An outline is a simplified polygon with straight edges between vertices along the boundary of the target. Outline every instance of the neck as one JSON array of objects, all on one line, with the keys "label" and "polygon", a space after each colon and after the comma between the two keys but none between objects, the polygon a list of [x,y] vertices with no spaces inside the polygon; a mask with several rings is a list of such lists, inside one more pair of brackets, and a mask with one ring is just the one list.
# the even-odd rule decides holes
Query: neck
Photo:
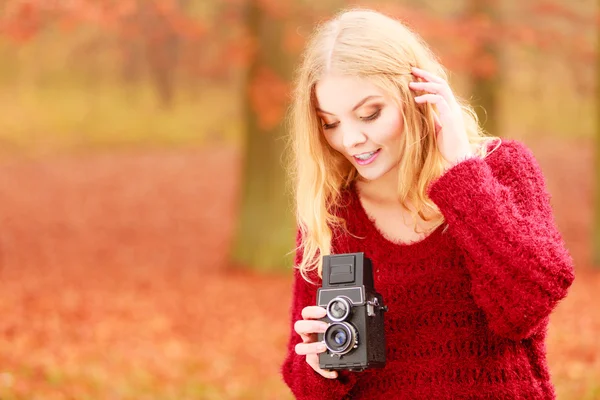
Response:
[{"label": "neck", "polygon": [[[360,193],[360,199],[366,201],[373,207],[382,207],[385,209],[400,207],[404,215],[411,216],[415,209],[411,204],[401,204],[398,195],[398,181],[399,169],[397,167],[375,180],[367,180],[360,178],[356,181],[357,188]],[[423,219],[419,216],[416,223],[421,230],[419,233],[426,232],[438,226],[438,219],[431,220],[429,219]],[[435,217],[436,215],[430,213],[429,217]],[[412,219],[407,219],[407,221],[412,221]]]},{"label": "neck", "polygon": [[397,166],[382,176],[375,180],[367,180],[362,178],[358,178],[357,185],[363,195],[373,200],[383,204],[399,204],[398,193],[398,183],[399,167]]}]

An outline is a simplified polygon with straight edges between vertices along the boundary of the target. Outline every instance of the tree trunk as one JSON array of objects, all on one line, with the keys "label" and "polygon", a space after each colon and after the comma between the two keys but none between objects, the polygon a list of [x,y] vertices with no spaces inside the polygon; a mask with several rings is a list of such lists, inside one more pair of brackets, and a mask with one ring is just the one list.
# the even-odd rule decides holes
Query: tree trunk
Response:
[{"label": "tree trunk", "polygon": [[[596,119],[597,123],[596,132],[596,142],[595,165],[595,212],[594,235],[592,248],[593,256],[593,263],[595,267],[600,268],[600,186],[599,182],[600,178],[600,56],[597,60],[596,71],[597,75],[596,92],[597,109],[598,111]],[[600,33],[598,35],[600,38]]]},{"label": "tree trunk", "polygon": [[[500,135],[498,122],[499,118],[497,114],[498,92],[501,82],[500,73],[501,69],[498,65],[500,62],[500,55],[498,42],[492,42],[489,38],[485,38],[476,55],[475,63],[485,63],[486,59],[496,64],[495,73],[491,74],[485,73],[486,68],[476,68],[472,76],[472,102],[480,122],[487,133],[496,136]],[[468,12],[475,20],[479,17],[489,19],[493,25],[497,26],[499,21],[497,6],[495,6],[495,2],[491,0],[469,0]]]},{"label": "tree trunk", "polygon": [[[286,179],[283,161],[285,141],[285,130],[282,122],[271,128],[265,128],[261,121],[260,108],[258,111],[252,87],[259,75],[266,69],[286,83],[290,81],[292,69],[292,57],[286,53],[282,41],[285,18],[271,18],[254,0],[248,2],[247,20],[251,32],[258,40],[258,50],[248,70],[245,95],[247,129],[243,167],[241,199],[237,230],[231,256],[232,265],[259,270],[284,270],[290,267],[293,255],[288,254],[294,247],[295,218]],[[264,96],[270,96],[267,86]]]},{"label": "tree trunk", "polygon": [[[170,108],[173,104],[175,96],[176,76],[181,40],[171,25],[167,17],[161,14],[156,3],[151,3],[144,9],[144,30],[146,38],[146,54],[150,78],[153,83],[159,99],[161,106],[165,108]],[[177,8],[174,12],[182,12],[182,0],[176,2]]]},{"label": "tree trunk", "polygon": [[[123,32],[118,44],[122,62],[121,67],[121,81],[127,86],[139,83],[141,76],[143,62],[142,58],[143,52],[140,44],[139,35],[137,32]],[[133,30],[137,30],[139,25],[139,19],[134,16],[125,18],[123,23],[124,31],[128,29]]]}]

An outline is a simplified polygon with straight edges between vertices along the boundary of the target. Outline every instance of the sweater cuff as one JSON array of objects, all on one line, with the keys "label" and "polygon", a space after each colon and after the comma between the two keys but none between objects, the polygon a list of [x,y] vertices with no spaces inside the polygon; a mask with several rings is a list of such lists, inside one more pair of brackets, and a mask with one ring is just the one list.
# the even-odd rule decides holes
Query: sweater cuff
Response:
[{"label": "sweater cuff", "polygon": [[284,380],[288,385],[297,400],[311,400],[315,399],[324,400],[340,400],[346,397],[358,381],[360,373],[352,372],[345,370],[338,371],[338,377],[334,379],[325,378],[312,369],[303,358],[295,355],[291,365],[284,364],[282,371]]},{"label": "sweater cuff", "polygon": [[427,190],[427,194],[432,201],[439,207],[442,212],[451,204],[455,204],[455,200],[459,198],[466,198],[470,199],[472,195],[480,191],[482,185],[491,175],[491,170],[485,161],[479,157],[471,157],[456,164],[450,168],[437,179],[431,182]]},{"label": "sweater cuff", "polygon": [[[318,393],[321,393],[324,399],[326,398],[339,399],[345,396],[355,385],[358,379],[357,373],[344,370],[338,371],[338,377],[335,379],[331,379],[325,378],[309,367],[309,373],[312,374],[313,390]],[[325,395],[322,393],[328,393]]]}]

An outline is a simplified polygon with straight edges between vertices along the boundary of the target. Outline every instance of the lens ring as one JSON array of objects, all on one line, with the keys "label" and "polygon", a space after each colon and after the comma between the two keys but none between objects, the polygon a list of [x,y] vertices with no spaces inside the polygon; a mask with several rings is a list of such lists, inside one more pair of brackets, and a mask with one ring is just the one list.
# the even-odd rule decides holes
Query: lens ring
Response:
[{"label": "lens ring", "polygon": [[351,304],[346,298],[342,297],[336,297],[329,302],[326,309],[329,319],[336,322],[343,321],[349,316],[351,308]]},{"label": "lens ring", "polygon": [[324,341],[327,348],[332,354],[343,355],[349,353],[354,347],[358,345],[358,333],[354,326],[346,322],[336,322],[331,324],[330,324],[324,334]]}]

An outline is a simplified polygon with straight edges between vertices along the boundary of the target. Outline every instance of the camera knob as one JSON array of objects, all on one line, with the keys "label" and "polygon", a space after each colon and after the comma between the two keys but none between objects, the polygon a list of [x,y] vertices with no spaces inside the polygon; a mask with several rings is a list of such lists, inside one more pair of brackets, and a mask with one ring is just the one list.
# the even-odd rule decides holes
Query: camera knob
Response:
[{"label": "camera knob", "polygon": [[376,316],[376,310],[378,309],[382,311],[383,312],[387,312],[388,310],[388,306],[386,305],[380,305],[378,300],[377,298],[373,298],[372,300],[367,301],[367,315],[370,316]]}]

